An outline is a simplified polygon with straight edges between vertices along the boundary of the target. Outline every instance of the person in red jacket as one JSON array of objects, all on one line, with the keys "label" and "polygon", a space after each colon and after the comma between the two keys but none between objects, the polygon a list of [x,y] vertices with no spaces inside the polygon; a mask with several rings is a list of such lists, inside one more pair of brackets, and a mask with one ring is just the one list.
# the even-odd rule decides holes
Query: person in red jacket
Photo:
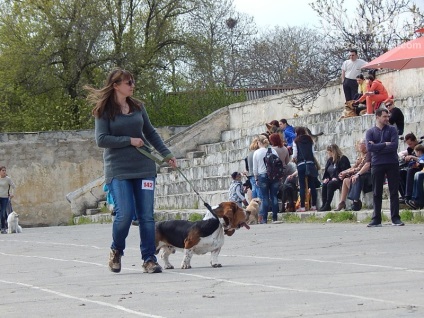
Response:
[{"label": "person in red jacket", "polygon": [[378,103],[385,101],[389,97],[388,93],[386,89],[383,85],[381,81],[380,81],[375,78],[375,74],[376,70],[370,70],[367,77],[368,81],[368,87],[367,92],[362,95],[359,99],[354,102],[354,105],[359,105],[359,103],[365,100],[367,109],[367,114],[373,114],[374,112],[373,102]]}]

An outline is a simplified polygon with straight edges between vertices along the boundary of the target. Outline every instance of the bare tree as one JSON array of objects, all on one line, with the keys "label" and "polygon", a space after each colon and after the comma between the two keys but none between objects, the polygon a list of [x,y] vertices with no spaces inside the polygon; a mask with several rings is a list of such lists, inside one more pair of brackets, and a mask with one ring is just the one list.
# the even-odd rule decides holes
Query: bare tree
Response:
[{"label": "bare tree", "polygon": [[199,87],[218,86],[232,87],[233,88],[242,86],[246,73],[245,62],[245,54],[254,35],[257,31],[252,18],[234,11],[233,0],[203,0],[197,9],[189,14],[182,22],[182,26],[187,37],[186,58],[180,66],[181,70],[188,82],[192,83]]},{"label": "bare tree", "polygon": [[302,89],[307,93],[299,97],[292,97],[292,105],[298,108],[303,108],[304,104],[313,100],[318,92],[332,79],[337,75],[338,60],[336,64],[333,57],[329,53],[327,49],[327,45],[323,40],[323,36],[312,29],[304,27],[274,27],[276,28],[261,32],[252,45],[246,62],[249,68],[249,84],[254,87],[261,86],[277,86],[288,89]]},{"label": "bare tree", "polygon": [[420,19],[420,10],[412,0],[358,0],[356,3],[356,9],[351,11],[345,8],[345,0],[316,0],[309,5],[318,13],[321,18],[322,29],[327,41],[334,47],[334,54],[337,54],[339,58],[343,58],[343,54],[350,48],[356,48],[364,59],[369,61],[375,58],[404,41],[411,39],[414,30],[419,27],[419,23],[422,22],[422,14]]}]

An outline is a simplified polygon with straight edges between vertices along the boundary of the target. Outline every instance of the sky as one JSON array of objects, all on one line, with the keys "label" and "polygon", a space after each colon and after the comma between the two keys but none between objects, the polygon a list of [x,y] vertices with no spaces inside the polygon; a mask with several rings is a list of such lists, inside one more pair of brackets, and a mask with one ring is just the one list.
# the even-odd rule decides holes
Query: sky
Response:
[{"label": "sky", "polygon": [[[233,3],[237,11],[242,12],[254,17],[255,22],[259,28],[273,27],[277,25],[282,27],[291,26],[319,26],[319,15],[308,5],[314,0],[233,0]],[[355,10],[356,6],[356,1],[345,1],[345,8]],[[424,10],[424,0],[415,0],[415,2],[421,10]]]},{"label": "sky", "polygon": [[319,26],[319,15],[308,5],[313,0],[232,0],[235,6],[237,11],[242,12],[254,17],[255,22],[260,28],[273,27],[276,25],[284,27],[289,26]]}]

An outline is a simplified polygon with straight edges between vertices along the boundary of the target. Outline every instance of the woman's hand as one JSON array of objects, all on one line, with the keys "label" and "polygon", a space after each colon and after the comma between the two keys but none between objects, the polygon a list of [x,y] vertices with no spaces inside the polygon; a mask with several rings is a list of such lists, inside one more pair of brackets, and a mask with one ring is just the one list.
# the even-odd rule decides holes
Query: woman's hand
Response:
[{"label": "woman's hand", "polygon": [[144,141],[140,138],[132,138],[131,136],[130,141],[131,139],[131,145],[135,147],[142,147],[144,145]]},{"label": "woman's hand", "polygon": [[172,158],[168,160],[168,164],[174,169],[178,168],[177,167],[177,162],[175,157],[172,157]]},{"label": "woman's hand", "polygon": [[322,180],[324,181],[323,182],[324,184],[328,183],[329,179],[327,178]]}]

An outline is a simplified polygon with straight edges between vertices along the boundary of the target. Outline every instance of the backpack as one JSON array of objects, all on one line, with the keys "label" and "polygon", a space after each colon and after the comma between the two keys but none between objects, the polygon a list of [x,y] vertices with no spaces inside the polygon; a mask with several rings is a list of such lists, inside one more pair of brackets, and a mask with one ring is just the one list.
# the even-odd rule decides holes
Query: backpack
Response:
[{"label": "backpack", "polygon": [[266,168],[268,178],[272,181],[277,180],[281,180],[283,177],[285,168],[283,163],[279,157],[277,155],[273,154],[271,148],[268,148],[267,152],[264,158],[264,161]]}]

